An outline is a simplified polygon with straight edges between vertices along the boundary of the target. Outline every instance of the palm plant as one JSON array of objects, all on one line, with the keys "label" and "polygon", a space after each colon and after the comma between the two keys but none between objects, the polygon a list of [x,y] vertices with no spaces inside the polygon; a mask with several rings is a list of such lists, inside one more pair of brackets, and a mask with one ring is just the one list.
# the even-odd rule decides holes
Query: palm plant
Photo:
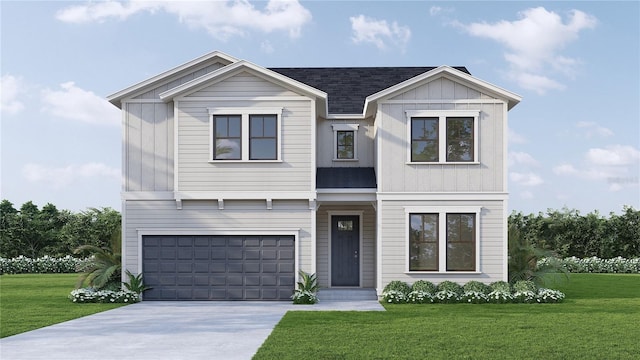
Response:
[{"label": "palm plant", "polygon": [[104,247],[99,247],[92,245],[84,245],[80,246],[74,250],[74,254],[91,254],[91,260],[80,276],[76,284],[76,288],[80,288],[86,283],[90,286],[96,289],[115,287],[119,289],[121,282],[121,267],[122,262],[120,250],[120,240],[119,231],[116,231],[111,238],[110,244],[110,248]]},{"label": "palm plant", "polygon": [[523,237],[520,231],[515,225],[511,224],[508,229],[508,263],[509,281],[512,285],[519,281],[531,281],[540,286],[544,285],[546,280],[551,278],[553,273],[554,275],[563,274],[567,276],[566,270],[557,262],[550,262],[544,267],[538,267],[538,260],[544,258],[555,259],[554,255],[552,251],[536,248],[527,238]]},{"label": "palm plant", "polygon": [[134,275],[128,270],[125,271],[129,279],[128,283],[123,283],[123,284],[127,290],[137,293],[139,296],[143,292],[152,288],[149,287],[143,284],[143,274]]}]

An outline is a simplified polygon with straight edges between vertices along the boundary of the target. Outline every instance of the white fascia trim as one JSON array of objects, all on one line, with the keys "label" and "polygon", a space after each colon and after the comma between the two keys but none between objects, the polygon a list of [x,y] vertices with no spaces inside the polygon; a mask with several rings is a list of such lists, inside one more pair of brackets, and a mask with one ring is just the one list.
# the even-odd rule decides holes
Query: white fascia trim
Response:
[{"label": "white fascia trim", "polygon": [[275,81],[286,87],[293,88],[310,96],[325,99],[329,98],[326,93],[317,89],[297,81],[265,68],[259,66],[245,60],[241,60],[234,63],[207,74],[164,92],[159,95],[162,100],[169,101],[175,97],[196,91],[202,86],[208,85],[209,82],[218,78],[232,76],[234,71],[251,70],[258,76],[270,81]]},{"label": "white fascia trim", "polygon": [[463,201],[503,201],[508,198],[508,194],[503,192],[412,192],[408,192],[404,193],[400,192],[377,192],[377,198],[384,201],[429,201],[440,200]]},{"label": "white fascia trim", "polygon": [[143,88],[153,84],[159,82],[180,72],[217,57],[227,63],[234,63],[238,61],[238,59],[219,51],[216,51],[206,54],[188,62],[143,81],[110,95],[106,99],[115,105],[119,100],[139,91]]},{"label": "white fascia trim", "polygon": [[441,104],[508,104],[503,100],[499,99],[495,99],[489,98],[490,99],[481,98],[479,99],[426,99],[404,100],[382,100],[377,103],[382,104]]},{"label": "white fascia trim", "polygon": [[334,123],[336,124],[331,124],[333,131],[358,131],[359,127],[359,124],[348,124]]},{"label": "white fascia trim", "polygon": [[237,192],[233,191],[225,192],[193,191],[180,191],[175,193],[175,200],[216,200],[220,199],[227,200],[264,200],[268,199],[277,200],[315,200],[316,196],[316,192],[306,191],[274,191],[270,192],[250,191],[245,191]]},{"label": "white fascia trim", "polygon": [[[177,96],[173,99],[188,102],[217,101],[221,102],[225,101],[311,101],[312,98],[305,96],[299,95],[301,96],[248,96],[226,97],[217,97],[205,96],[201,97],[191,96]],[[165,103],[161,99],[160,102]]]},{"label": "white fascia trim", "polygon": [[329,202],[352,203],[356,202],[363,203],[376,202],[376,197],[374,193],[359,193],[361,194],[353,193],[319,193],[317,200],[319,202]]},{"label": "white fascia trim", "polygon": [[365,120],[365,116],[364,118],[362,114],[327,114],[326,119],[329,120]]},{"label": "white fascia trim", "polygon": [[129,191],[127,192],[121,192],[121,200],[149,200],[153,201],[164,200],[174,200],[174,191],[164,191],[160,192],[156,191]]},{"label": "white fascia trim", "polygon": [[162,103],[164,104],[165,102],[159,99],[125,99],[121,101],[121,104],[127,104],[132,103],[136,104],[151,103]]}]

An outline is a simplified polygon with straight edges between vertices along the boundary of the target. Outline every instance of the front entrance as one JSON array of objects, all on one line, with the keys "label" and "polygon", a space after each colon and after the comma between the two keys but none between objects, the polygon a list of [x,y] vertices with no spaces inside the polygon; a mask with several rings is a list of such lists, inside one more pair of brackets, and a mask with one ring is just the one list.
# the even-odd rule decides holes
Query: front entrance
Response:
[{"label": "front entrance", "polygon": [[331,217],[331,286],[360,286],[360,231],[359,216],[347,215],[335,215]]}]

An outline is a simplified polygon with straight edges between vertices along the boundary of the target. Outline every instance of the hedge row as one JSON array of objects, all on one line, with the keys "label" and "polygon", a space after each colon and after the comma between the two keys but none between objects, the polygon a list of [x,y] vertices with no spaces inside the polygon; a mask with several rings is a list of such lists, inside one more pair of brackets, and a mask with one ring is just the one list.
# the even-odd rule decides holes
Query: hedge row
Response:
[{"label": "hedge row", "polygon": [[385,287],[382,294],[384,302],[397,304],[410,303],[417,304],[440,303],[472,303],[476,304],[487,303],[554,303],[563,302],[565,294],[557,290],[538,288],[532,281],[518,281],[512,287],[508,282],[500,281],[488,285],[477,281],[471,281],[463,285],[450,281],[444,281],[436,286],[428,281],[420,280],[410,285],[401,281],[393,281]]},{"label": "hedge row", "polygon": [[0,275],[5,274],[43,273],[72,273],[81,272],[91,260],[91,258],[78,259],[68,255],[61,258],[57,258],[46,256],[35,259],[22,256],[10,259],[6,258],[0,258]]},{"label": "hedge row", "polygon": [[582,258],[582,259],[575,257],[567,257],[562,259],[550,258],[541,259],[538,263],[538,267],[544,267],[553,262],[559,262],[559,265],[568,272],[573,273],[640,273],[640,258],[627,259],[619,257],[608,259],[603,259],[596,257]]}]

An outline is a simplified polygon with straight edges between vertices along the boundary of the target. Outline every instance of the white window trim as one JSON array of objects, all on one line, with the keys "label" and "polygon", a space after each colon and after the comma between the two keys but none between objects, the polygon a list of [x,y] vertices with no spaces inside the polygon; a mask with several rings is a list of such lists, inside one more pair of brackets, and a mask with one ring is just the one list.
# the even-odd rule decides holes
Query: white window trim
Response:
[{"label": "white window trim", "polygon": [[[480,110],[406,110],[407,124],[407,159],[406,164],[419,165],[431,165],[472,164],[479,164],[478,141]],[[473,161],[465,162],[446,162],[446,117],[474,117],[474,127],[473,131],[474,141],[474,157]],[[435,162],[415,162],[411,160],[412,150],[411,119],[415,117],[438,117],[439,132],[438,136],[439,140],[439,161]]]},{"label": "white window trim", "polygon": [[[358,134],[359,124],[331,124],[334,133],[333,138],[333,161],[358,161],[358,140],[357,142]],[[337,152],[337,135],[338,131],[354,131],[354,141],[353,145],[354,149],[354,155],[353,159],[339,159]]]},{"label": "white window trim", "polygon": [[[208,108],[209,118],[209,152],[208,163],[244,163],[249,162],[253,163],[257,162],[266,163],[277,163],[282,162],[282,155],[281,151],[282,147],[282,117],[283,107],[273,107],[271,108]],[[237,115],[241,116],[241,142],[242,146],[241,153],[241,159],[231,160],[217,160],[213,158],[214,140],[213,117],[216,115]],[[276,159],[272,160],[249,160],[249,145],[250,141],[249,130],[249,119],[250,115],[276,115],[276,137]]]},{"label": "white window trim", "polygon": [[[410,274],[480,274],[480,231],[482,207],[478,206],[446,206],[444,207],[405,207],[405,257],[406,261],[405,266],[405,273]],[[446,271],[446,253],[447,249],[446,228],[446,215],[449,213],[474,213],[476,217],[475,222],[475,271]],[[439,269],[436,271],[420,271],[410,270],[410,235],[409,230],[411,214],[423,214],[425,213],[433,213],[438,214],[439,226],[439,232],[438,247],[439,251],[438,256],[439,259],[438,264]]]}]

